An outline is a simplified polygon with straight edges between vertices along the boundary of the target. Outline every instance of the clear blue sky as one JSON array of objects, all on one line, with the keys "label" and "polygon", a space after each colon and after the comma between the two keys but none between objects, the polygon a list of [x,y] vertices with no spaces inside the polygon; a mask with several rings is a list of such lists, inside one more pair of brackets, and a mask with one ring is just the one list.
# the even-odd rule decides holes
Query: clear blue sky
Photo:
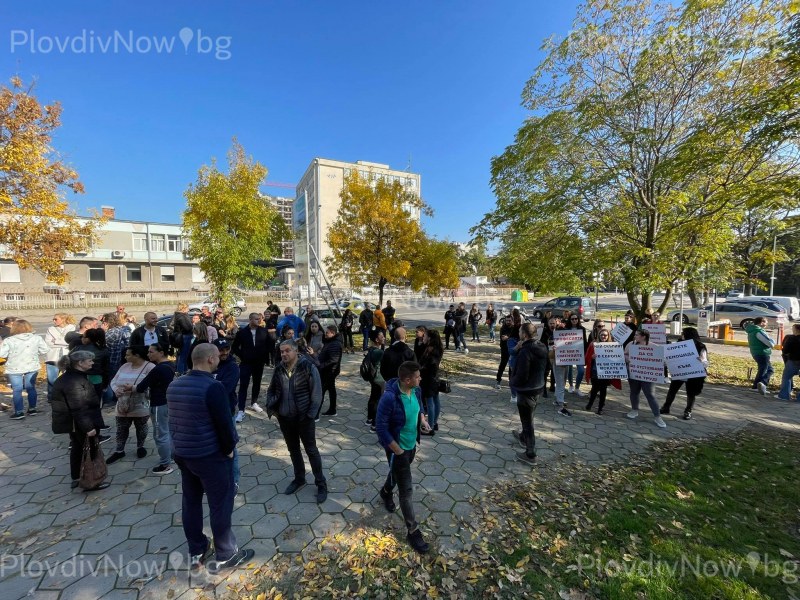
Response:
[{"label": "clear blue sky", "polygon": [[[215,157],[222,161],[234,134],[252,156],[269,167],[268,181],[296,183],[313,157],[380,162],[405,170],[410,156],[413,170],[422,174],[423,196],[436,212],[425,224],[430,234],[466,242],[468,228],[495,205],[489,184],[489,159],[503,151],[526,115],[520,104],[520,91],[539,61],[541,41],[552,34],[564,35],[575,14],[577,2],[514,1],[296,2],[257,2],[6,2],[0,10],[0,57],[4,81],[16,72],[26,81],[37,80],[37,94],[44,103],[59,100],[63,106],[63,124],[54,145],[79,172],[87,194],[71,198],[83,215],[92,207],[114,205],[118,218],[179,223],[184,204],[182,193],[196,177],[197,169]],[[152,37],[173,43],[172,52],[155,52]],[[293,196],[293,190],[265,187],[265,192]],[[184,28],[194,34],[185,47],[178,34]],[[106,54],[100,50],[112,38]],[[135,48],[127,51],[131,35]]]}]

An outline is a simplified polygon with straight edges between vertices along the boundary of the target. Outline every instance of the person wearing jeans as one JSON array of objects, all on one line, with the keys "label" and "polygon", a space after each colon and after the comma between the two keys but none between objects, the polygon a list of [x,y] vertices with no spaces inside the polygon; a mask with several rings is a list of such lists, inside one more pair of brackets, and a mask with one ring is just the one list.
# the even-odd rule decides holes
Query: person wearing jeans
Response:
[{"label": "person wearing jeans", "polygon": [[0,344],[0,358],[6,358],[5,373],[12,389],[14,410],[10,418],[16,420],[25,418],[22,390],[27,391],[28,403],[27,415],[38,415],[37,403],[36,380],[40,366],[40,356],[49,353],[49,348],[43,339],[33,333],[33,328],[27,320],[17,319],[11,327],[11,335]]},{"label": "person wearing jeans", "polygon": [[[661,417],[660,408],[654,396],[654,383],[629,378],[630,396],[631,411],[626,414],[627,419],[636,419],[638,416],[638,411],[640,399],[640,395],[644,394],[653,415],[655,424],[661,428],[666,428],[666,424]],[[644,346],[649,344],[649,332],[644,330],[637,329],[634,335],[634,340],[625,349],[626,364],[630,361],[629,357],[632,346]]]},{"label": "person wearing jeans", "polygon": [[175,369],[168,357],[168,347],[162,342],[149,345],[147,355],[150,362],[154,363],[155,367],[136,385],[136,391],[141,394],[150,389],[150,415],[153,425],[153,437],[159,457],[159,464],[152,469],[152,474],[165,475],[174,471],[171,466],[172,456],[171,440],[169,429],[168,411],[166,393],[168,387],[175,377]]},{"label": "person wearing jeans", "polygon": [[770,379],[774,371],[770,361],[772,350],[776,342],[767,335],[764,329],[768,323],[766,317],[758,317],[750,324],[744,328],[747,333],[750,352],[757,365],[757,371],[752,387],[757,390],[763,395],[767,396],[767,389],[769,385]]},{"label": "person wearing jeans", "polygon": [[426,401],[428,420],[431,429],[428,435],[434,435],[438,428],[438,419],[441,409],[438,385],[438,373],[444,350],[440,334],[436,329],[425,330],[422,340],[423,348],[419,361],[420,367],[422,396]]},{"label": "person wearing jeans", "polygon": [[425,408],[420,387],[421,378],[419,363],[407,361],[401,364],[398,370],[398,377],[391,379],[387,382],[385,391],[379,402],[376,423],[378,439],[385,450],[389,466],[389,474],[380,491],[380,495],[388,512],[393,512],[396,508],[393,499],[394,487],[398,488],[400,505],[407,530],[407,539],[412,548],[419,553],[427,553],[430,547],[423,537],[416,520],[413,504],[413,484],[411,470],[411,464],[415,458],[417,445],[420,440],[420,433],[427,433],[430,429],[424,413]]},{"label": "person wearing jeans", "polygon": [[796,323],[792,327],[792,334],[784,337],[782,344],[782,355],[784,362],[784,369],[778,399],[790,401],[793,387],[793,378],[800,373],[800,324]]}]

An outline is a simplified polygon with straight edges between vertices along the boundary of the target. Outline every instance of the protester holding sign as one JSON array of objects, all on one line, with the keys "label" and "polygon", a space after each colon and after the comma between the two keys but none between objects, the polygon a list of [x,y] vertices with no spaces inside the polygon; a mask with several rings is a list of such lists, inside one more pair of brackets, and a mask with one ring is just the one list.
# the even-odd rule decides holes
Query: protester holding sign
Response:
[{"label": "protester holding sign", "polygon": [[[686,383],[687,403],[683,416],[684,420],[690,420],[695,399],[702,391],[706,375],[706,370],[708,363],[708,355],[706,347],[700,340],[698,331],[694,328],[683,328],[682,337],[686,342],[670,345],[665,356],[669,367],[672,378],[665,402],[660,411],[661,415],[670,414],[670,408],[680,388]],[[687,356],[684,346],[693,351],[693,356]],[[702,371],[702,376],[686,377],[686,375],[698,375]],[[682,367],[686,367],[686,372],[682,372]]]},{"label": "protester holding sign", "polygon": [[[570,356],[565,356],[565,354],[571,351],[563,347],[563,343],[564,337],[555,338],[563,333],[571,334],[567,331],[561,329],[561,321],[556,317],[551,317],[548,323],[550,335],[548,339],[548,357],[553,370],[553,374],[555,381],[555,397],[554,404],[557,408],[557,413],[562,416],[569,417],[573,415],[566,407],[564,397],[565,393],[566,373],[566,368],[564,365],[572,364]],[[561,353],[561,360],[557,357],[558,347],[557,339],[562,340]],[[572,350],[574,353],[574,346]]]},{"label": "protester holding sign", "polygon": [[655,424],[661,428],[665,428],[666,424],[660,416],[660,409],[654,395],[654,379],[661,373],[659,381],[663,380],[663,348],[659,346],[649,346],[649,332],[642,330],[637,330],[634,335],[634,341],[625,348],[626,361],[629,369],[630,401],[632,410],[625,417],[632,419],[637,419],[640,396],[643,392],[654,417]]},{"label": "protester holding sign", "polygon": [[[585,356],[585,363],[591,367],[586,370],[586,379],[591,381],[591,388],[588,402],[585,408],[588,412],[591,410],[596,398],[599,399],[597,414],[601,416],[605,404],[608,386],[615,383],[615,387],[621,387],[619,379],[604,378],[598,370],[598,362],[596,359],[598,349],[602,350],[606,346],[616,346],[622,356],[622,346],[618,344],[611,342],[610,334],[607,329],[599,329],[596,334],[596,340],[590,343]],[[624,356],[623,354],[622,368],[624,371]]]}]

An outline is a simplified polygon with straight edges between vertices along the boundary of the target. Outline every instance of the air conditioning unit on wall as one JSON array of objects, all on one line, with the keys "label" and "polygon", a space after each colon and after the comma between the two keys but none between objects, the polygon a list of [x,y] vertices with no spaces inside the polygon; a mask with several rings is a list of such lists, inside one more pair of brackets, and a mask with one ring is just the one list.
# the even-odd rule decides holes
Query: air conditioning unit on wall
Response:
[{"label": "air conditioning unit on wall", "polygon": [[125,252],[120,250],[113,250],[111,254],[112,258],[116,259],[120,259],[124,258],[125,254]]}]

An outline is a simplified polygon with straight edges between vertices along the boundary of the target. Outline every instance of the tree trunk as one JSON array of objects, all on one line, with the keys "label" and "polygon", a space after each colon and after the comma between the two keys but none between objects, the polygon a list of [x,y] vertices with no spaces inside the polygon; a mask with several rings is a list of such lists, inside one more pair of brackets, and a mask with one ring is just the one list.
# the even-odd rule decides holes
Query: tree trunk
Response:
[{"label": "tree trunk", "polygon": [[699,299],[698,301],[698,296],[696,288],[687,288],[686,292],[690,300],[691,306],[693,308],[697,308],[701,305]]},{"label": "tree trunk", "polygon": [[662,317],[662,319],[665,314],[666,309],[667,311],[668,304],[672,297],[672,288],[668,288],[665,292],[665,296],[663,300],[658,309],[658,311]]},{"label": "tree trunk", "polygon": [[379,297],[378,308],[382,307],[383,303],[383,298],[384,288],[387,282],[388,281],[384,278],[382,276],[379,280]]}]

